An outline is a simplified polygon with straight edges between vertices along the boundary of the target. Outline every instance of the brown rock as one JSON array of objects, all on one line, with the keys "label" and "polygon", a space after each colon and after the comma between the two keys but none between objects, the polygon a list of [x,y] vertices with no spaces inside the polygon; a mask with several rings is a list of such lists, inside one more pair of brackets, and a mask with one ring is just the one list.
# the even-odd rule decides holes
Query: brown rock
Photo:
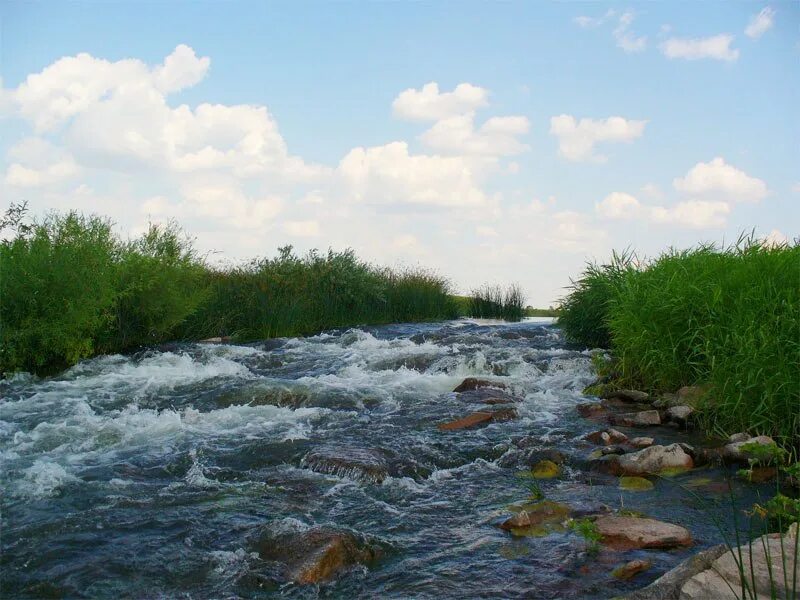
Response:
[{"label": "brown rock", "polygon": [[328,581],[343,571],[357,564],[366,564],[378,558],[380,551],[352,533],[325,527],[316,527],[299,533],[274,536],[266,536],[259,541],[259,554],[263,559],[280,561],[286,564],[289,578],[299,584],[315,584]]},{"label": "brown rock", "polygon": [[499,422],[511,420],[517,417],[517,412],[513,409],[501,409],[493,412],[487,411],[481,411],[473,413],[451,422],[443,423],[438,425],[438,429],[442,431],[457,430],[475,427],[481,425],[485,425],[491,422]]},{"label": "brown rock", "polygon": [[647,410],[635,413],[628,413],[609,416],[609,421],[613,424],[629,427],[648,427],[662,424],[658,410]]},{"label": "brown rock", "polygon": [[691,545],[692,541],[690,532],[683,527],[647,518],[640,518],[617,516],[601,516],[594,522],[598,532],[602,537],[603,543],[619,550],[646,548],[671,548]]},{"label": "brown rock", "polygon": [[504,383],[471,377],[467,377],[452,391],[457,392],[462,392],[475,390],[481,388],[495,388],[504,389],[507,387]]},{"label": "brown rock", "polygon": [[611,442],[611,438],[609,434],[605,431],[597,431],[589,434],[585,436],[586,440],[598,445],[609,445]]},{"label": "brown rock", "polygon": [[654,445],[654,438],[650,437],[636,437],[630,440],[631,445],[638,448],[645,448]]},{"label": "brown rock", "polygon": [[505,530],[509,530],[540,525],[546,523],[552,523],[561,522],[567,519],[570,514],[570,509],[568,506],[547,500],[528,505],[517,513],[503,522],[499,527]]},{"label": "brown rock", "polygon": [[633,560],[612,570],[612,576],[617,579],[623,580],[627,580],[642,572],[647,570],[652,566],[652,562],[648,560]]}]

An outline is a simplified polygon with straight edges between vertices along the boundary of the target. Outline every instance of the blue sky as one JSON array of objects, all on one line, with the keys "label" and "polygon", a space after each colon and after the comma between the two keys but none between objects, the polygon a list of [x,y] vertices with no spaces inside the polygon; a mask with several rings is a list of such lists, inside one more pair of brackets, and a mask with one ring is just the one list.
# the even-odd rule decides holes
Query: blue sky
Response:
[{"label": "blue sky", "polygon": [[424,264],[445,273],[464,291],[483,282],[519,281],[537,306],[553,302],[585,261],[629,246],[651,255],[667,247],[734,239],[745,229],[776,240],[800,236],[800,68],[800,5],[793,2],[609,3],[460,3],[6,2],[2,4],[0,188],[4,203],[26,199],[35,213],[72,208],[111,216],[124,235],[136,235],[149,221],[179,220],[217,260],[273,253],[277,246],[355,248],[363,257],[386,264]]}]

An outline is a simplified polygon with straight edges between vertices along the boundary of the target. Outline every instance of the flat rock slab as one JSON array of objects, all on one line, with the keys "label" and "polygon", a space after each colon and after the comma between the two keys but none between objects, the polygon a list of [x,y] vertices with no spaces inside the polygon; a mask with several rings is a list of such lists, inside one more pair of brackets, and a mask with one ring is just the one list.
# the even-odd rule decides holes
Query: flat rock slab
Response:
[{"label": "flat rock slab", "polygon": [[619,414],[609,416],[609,423],[627,427],[643,427],[656,426],[661,424],[661,419],[658,410],[646,410],[640,412]]},{"label": "flat rock slab", "polygon": [[498,422],[511,420],[517,417],[516,411],[512,409],[502,409],[494,411],[481,411],[473,413],[459,419],[438,425],[438,429],[442,431],[461,430],[486,425],[492,422]]},{"label": "flat rock slab", "polygon": [[475,390],[481,388],[491,388],[506,389],[507,386],[504,383],[471,377],[467,377],[452,391],[457,392],[465,392]]},{"label": "flat rock slab", "polygon": [[683,527],[647,518],[640,518],[621,516],[601,516],[594,523],[602,539],[602,543],[620,550],[657,548],[666,549],[691,545],[692,539],[690,532]]},{"label": "flat rock slab", "polygon": [[316,527],[303,531],[275,535],[268,533],[261,537],[257,544],[259,554],[263,559],[276,561],[286,564],[287,579],[300,584],[316,584],[329,581],[342,572],[358,564],[368,564],[380,556],[381,549],[365,541],[362,537],[350,532],[326,527]]},{"label": "flat rock slab", "polygon": [[302,466],[315,472],[375,483],[381,483],[389,474],[389,467],[385,456],[377,450],[358,448],[323,447],[312,450],[303,458]]}]

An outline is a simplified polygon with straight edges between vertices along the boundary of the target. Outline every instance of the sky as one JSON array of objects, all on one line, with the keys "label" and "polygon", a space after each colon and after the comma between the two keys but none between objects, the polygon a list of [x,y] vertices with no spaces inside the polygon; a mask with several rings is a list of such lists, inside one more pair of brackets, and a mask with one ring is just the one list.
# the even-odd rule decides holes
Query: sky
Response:
[{"label": "sky", "polygon": [[635,249],[642,257],[703,242],[731,243],[744,231],[777,243],[800,235],[800,2],[388,2],[41,2],[0,0],[0,209],[25,200],[33,215],[72,209],[111,217],[122,237],[137,236],[151,223],[180,222],[211,262],[229,264],[249,257],[274,255],[278,247],[354,249],[361,258],[388,266],[426,266],[450,278],[457,291],[466,292],[484,283],[519,283],[533,306],[555,304],[588,260],[606,260],[613,250]]}]

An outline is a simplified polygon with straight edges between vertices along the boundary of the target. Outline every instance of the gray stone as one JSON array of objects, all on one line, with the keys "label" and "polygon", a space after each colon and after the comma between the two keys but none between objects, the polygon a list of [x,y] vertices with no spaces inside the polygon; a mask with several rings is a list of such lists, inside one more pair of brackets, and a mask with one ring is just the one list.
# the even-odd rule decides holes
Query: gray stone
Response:
[{"label": "gray stone", "polygon": [[628,442],[632,445],[637,448],[645,448],[653,445],[655,440],[651,437],[635,437]]},{"label": "gray stone", "polygon": [[762,446],[775,446],[774,440],[768,436],[759,436],[743,441],[739,441],[727,444],[723,449],[722,454],[723,459],[733,462],[747,463],[751,456],[741,448],[747,444],[756,444]]},{"label": "gray stone", "polygon": [[660,425],[661,421],[658,410],[646,410],[635,413],[627,413],[609,416],[609,421],[613,424],[628,427],[646,427]]},{"label": "gray stone", "polygon": [[667,419],[682,425],[686,425],[690,417],[695,412],[692,407],[685,405],[681,405],[679,406],[674,406],[667,409],[666,414]]},{"label": "gray stone", "polygon": [[752,438],[749,434],[742,432],[736,433],[731,435],[728,439],[729,444],[740,442],[744,442]]},{"label": "gray stone", "polygon": [[618,458],[615,468],[618,474],[636,475],[651,474],[656,474],[666,469],[691,469],[694,465],[692,457],[684,451],[679,444],[672,444],[668,446],[655,445],[636,452],[623,455]]}]

